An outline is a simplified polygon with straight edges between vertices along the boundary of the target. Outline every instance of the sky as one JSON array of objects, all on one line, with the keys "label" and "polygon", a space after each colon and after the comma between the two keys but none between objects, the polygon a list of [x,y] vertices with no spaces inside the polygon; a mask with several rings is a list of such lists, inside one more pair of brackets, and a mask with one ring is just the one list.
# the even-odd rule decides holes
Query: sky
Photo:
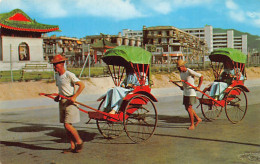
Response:
[{"label": "sky", "polygon": [[10,12],[11,11],[18,8],[22,10],[30,17],[40,23],[54,25],[58,25],[61,31],[48,33],[49,36],[52,35],[72,37],[82,38],[88,35],[98,35],[101,33],[113,35],[116,35],[124,29],[138,30],[142,30],[143,26],[149,27],[156,26],[173,26],[180,29],[185,28],[201,28],[206,25],[210,25],[214,28],[233,29],[260,36],[260,0],[0,0],[0,13]]}]

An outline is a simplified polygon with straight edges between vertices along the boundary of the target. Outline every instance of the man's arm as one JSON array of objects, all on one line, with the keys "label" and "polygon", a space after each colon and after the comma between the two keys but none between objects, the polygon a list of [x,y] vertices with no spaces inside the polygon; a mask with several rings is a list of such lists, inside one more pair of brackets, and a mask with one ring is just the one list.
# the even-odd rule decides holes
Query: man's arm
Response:
[{"label": "man's arm", "polygon": [[202,84],[203,80],[203,76],[202,74],[199,78],[199,83],[197,87],[197,91],[198,89],[199,91]]},{"label": "man's arm", "polygon": [[85,84],[83,82],[79,81],[74,84],[79,86],[79,87],[76,92],[71,98],[71,101],[74,102],[76,101],[76,99],[81,93],[85,87]]},{"label": "man's arm", "polygon": [[201,84],[202,86],[203,79],[203,75],[194,71],[195,70],[189,70],[189,71],[192,76],[199,77],[199,83],[197,87],[196,86],[196,90],[200,90]]}]

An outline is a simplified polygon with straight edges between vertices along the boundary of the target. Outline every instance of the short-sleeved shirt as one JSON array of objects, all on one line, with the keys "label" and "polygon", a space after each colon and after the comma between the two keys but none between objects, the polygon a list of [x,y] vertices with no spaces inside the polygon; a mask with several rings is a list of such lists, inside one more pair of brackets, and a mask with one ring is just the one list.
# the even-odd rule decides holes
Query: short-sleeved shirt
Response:
[{"label": "short-sleeved shirt", "polygon": [[[185,72],[180,72],[180,76],[182,80],[186,81],[194,86],[194,76],[199,77],[201,77],[201,74],[194,71],[188,68],[187,67],[187,71]],[[194,89],[190,86],[187,84],[183,82],[183,95],[186,96],[196,96],[196,92],[195,89]]]},{"label": "short-sleeved shirt", "polygon": [[56,74],[55,78],[56,80],[56,84],[58,87],[60,96],[61,95],[66,96],[68,97],[74,95],[74,86],[76,82],[80,81],[75,75],[75,74],[69,71],[67,71],[62,75]]}]

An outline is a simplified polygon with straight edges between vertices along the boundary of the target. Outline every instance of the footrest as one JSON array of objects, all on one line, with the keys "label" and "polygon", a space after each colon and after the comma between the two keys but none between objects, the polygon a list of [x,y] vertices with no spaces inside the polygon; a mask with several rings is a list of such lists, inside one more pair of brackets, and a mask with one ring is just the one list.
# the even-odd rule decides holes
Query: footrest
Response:
[{"label": "footrest", "polygon": [[88,112],[89,116],[89,118],[94,119],[103,119],[105,115],[101,114],[103,113],[95,112]]},{"label": "footrest", "polygon": [[88,111],[89,117],[89,118],[97,120],[110,121],[116,122],[119,121],[119,115],[117,114],[111,114],[105,115],[102,113],[93,111],[93,113],[91,110],[89,113]]},{"label": "footrest", "polygon": [[199,99],[201,105],[202,104],[209,105],[213,105],[214,104],[213,100],[209,99]]}]

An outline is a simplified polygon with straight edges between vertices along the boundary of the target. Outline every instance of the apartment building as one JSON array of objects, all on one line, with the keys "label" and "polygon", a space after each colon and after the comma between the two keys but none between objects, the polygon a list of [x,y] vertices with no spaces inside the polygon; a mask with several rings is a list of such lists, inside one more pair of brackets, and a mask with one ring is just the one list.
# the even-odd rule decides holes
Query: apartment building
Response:
[{"label": "apartment building", "polygon": [[[209,53],[210,51],[211,53],[214,49],[223,48],[232,48],[241,50],[243,53],[247,54],[248,50],[247,45],[247,36],[246,34],[241,36],[234,36],[234,30],[228,30],[227,32],[223,33],[216,33],[211,25],[206,25],[205,27],[199,28],[189,28],[179,29],[185,32],[193,35],[201,39],[205,40],[205,41],[208,46]],[[128,29],[124,29],[123,31],[123,35],[127,35],[132,37],[136,36],[140,36],[143,31],[133,30]]]},{"label": "apartment building", "polygon": [[90,44],[93,44],[97,42],[102,39],[103,39],[109,43],[116,44],[117,46],[124,45],[134,46],[141,47],[142,45],[141,38],[138,36],[131,36],[125,35],[122,36],[121,32],[119,32],[118,35],[105,35],[107,34],[94,35],[86,36],[86,42]]},{"label": "apartment building", "polygon": [[123,36],[125,36],[137,38],[139,37],[142,41],[143,38],[143,31],[141,30],[137,30],[123,29]]},{"label": "apartment building", "polygon": [[247,35],[238,36],[234,36],[234,30],[228,30],[227,32],[223,33],[214,33],[213,27],[209,25],[204,26],[206,27],[200,28],[189,28],[181,29],[184,31],[188,33],[198,37],[205,40],[208,46],[209,51],[211,52],[215,49],[222,48],[232,48],[240,50],[244,53],[247,54]]},{"label": "apartment building", "polygon": [[190,62],[196,61],[197,62],[203,62],[204,55],[207,54],[208,51],[206,42],[202,39],[176,28],[172,26],[161,26],[149,27],[143,26],[143,44],[148,51],[151,51],[154,57],[153,59],[153,63],[172,63],[174,58],[180,58],[178,57],[184,58]]},{"label": "apartment building", "polygon": [[47,35],[43,35],[43,51],[44,57],[46,61],[51,61],[56,54],[62,54],[66,56],[69,59],[67,63],[68,66],[77,66],[82,65],[82,64],[84,60],[84,51],[83,47],[84,45],[84,41],[81,40],[76,38],[66,37],[62,36],[58,37],[54,36],[48,37]]},{"label": "apartment building", "polygon": [[199,38],[205,40],[206,44],[207,42],[209,52],[212,52],[213,50],[213,30],[212,26],[209,26],[207,25],[203,28],[190,28],[182,29],[182,30]]}]

